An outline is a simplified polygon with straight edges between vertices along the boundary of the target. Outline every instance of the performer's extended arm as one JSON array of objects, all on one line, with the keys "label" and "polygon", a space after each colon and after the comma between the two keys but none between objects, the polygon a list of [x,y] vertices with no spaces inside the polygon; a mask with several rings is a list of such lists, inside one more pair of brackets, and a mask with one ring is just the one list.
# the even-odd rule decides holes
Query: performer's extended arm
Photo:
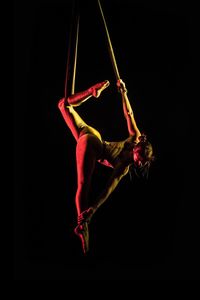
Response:
[{"label": "performer's extended arm", "polygon": [[93,207],[95,211],[104,203],[117,186],[122,178],[128,173],[129,169],[130,168],[126,166],[126,168],[123,164],[119,164],[113,171],[113,172],[110,178],[107,183],[105,188],[98,198],[97,199],[95,204]]},{"label": "performer's extended arm", "polygon": [[134,136],[135,136],[136,142],[141,134],[140,131],[137,126],[136,121],[134,117],[133,111],[127,95],[127,90],[124,82],[121,79],[117,81],[117,86],[119,87],[122,97],[123,106],[123,110],[125,118],[126,118],[129,135]]}]

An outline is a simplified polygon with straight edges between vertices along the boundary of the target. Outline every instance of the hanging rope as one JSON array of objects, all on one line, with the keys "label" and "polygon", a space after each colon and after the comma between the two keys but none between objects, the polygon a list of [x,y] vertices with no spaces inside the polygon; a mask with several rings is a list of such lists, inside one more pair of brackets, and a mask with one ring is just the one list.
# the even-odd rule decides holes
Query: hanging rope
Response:
[{"label": "hanging rope", "polygon": [[[68,95],[68,86],[70,75],[70,64],[72,60],[71,58],[72,46],[72,37],[74,26],[75,26],[76,26],[76,33],[75,48],[73,64],[73,73],[71,87],[71,93],[69,94],[74,94],[75,92],[75,81],[76,73],[77,55],[78,44],[79,26],[79,14],[76,15],[76,19],[74,16],[75,12],[75,4],[72,9],[72,18],[70,32],[69,39],[68,52],[67,59],[66,74],[65,83],[64,94],[66,99]],[[74,20],[75,18],[75,25],[74,25],[73,19]]]},{"label": "hanging rope", "polygon": [[[65,92],[64,90],[65,99],[68,95],[68,86],[70,75],[70,64],[72,60],[71,58],[72,46],[72,36],[74,24],[73,20],[75,19],[76,35],[75,44],[75,48],[73,62],[73,70],[71,88],[71,95],[75,93],[75,83],[76,75],[77,55],[78,47],[79,27],[79,23],[80,17],[78,13],[76,13],[76,19],[74,16],[75,7],[73,7],[72,18],[70,34],[68,51],[67,62],[66,71],[65,88]],[[107,37],[109,51],[111,60],[115,75],[117,80],[121,78],[120,77],[115,57],[110,37],[104,15],[101,5],[100,0],[98,0],[98,3],[102,18],[104,24],[105,30]]]},{"label": "hanging rope", "polygon": [[73,74],[72,85],[71,90],[71,94],[74,94],[75,92],[75,83],[76,73],[77,57],[78,44],[79,30],[79,20],[80,18],[78,14],[77,19],[77,23],[76,21],[77,26],[76,31],[76,37],[75,50],[74,63]]},{"label": "hanging rope", "polygon": [[116,61],[112,45],[110,37],[106,23],[104,15],[100,2],[100,0],[98,0],[98,4],[100,9],[101,14],[105,28],[106,33],[108,42],[110,56],[111,58],[111,60],[115,74],[117,80],[121,78],[120,77]]},{"label": "hanging rope", "polygon": [[71,46],[71,30],[70,33],[69,43],[68,50],[67,58],[66,73],[65,79],[64,92],[64,97],[67,98],[68,94],[67,92],[68,90],[69,74],[70,72],[70,65],[69,61],[70,62]]}]

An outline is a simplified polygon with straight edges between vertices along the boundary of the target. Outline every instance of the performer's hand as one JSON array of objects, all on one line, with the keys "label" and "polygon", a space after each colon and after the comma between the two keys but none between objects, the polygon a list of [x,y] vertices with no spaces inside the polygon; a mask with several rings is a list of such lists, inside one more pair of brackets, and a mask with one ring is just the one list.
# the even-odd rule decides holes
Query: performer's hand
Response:
[{"label": "performer's hand", "polygon": [[125,84],[122,80],[123,79],[118,79],[117,82],[117,86],[120,92],[127,93],[127,90]]}]

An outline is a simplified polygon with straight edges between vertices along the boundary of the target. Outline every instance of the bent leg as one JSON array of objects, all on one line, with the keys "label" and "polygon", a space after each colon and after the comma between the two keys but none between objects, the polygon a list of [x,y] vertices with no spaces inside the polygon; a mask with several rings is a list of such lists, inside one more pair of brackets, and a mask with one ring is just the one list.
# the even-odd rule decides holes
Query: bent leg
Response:
[{"label": "bent leg", "polygon": [[67,124],[76,140],[78,140],[81,131],[84,127],[88,127],[89,131],[96,135],[100,138],[100,136],[98,132],[94,129],[86,124],[76,111],[73,108],[73,106],[78,106],[84,102],[89,98],[93,96],[97,98],[98,98],[103,90],[110,84],[108,80],[105,81],[97,84],[82,92],[77,93],[68,97],[67,99],[63,98],[59,101],[58,106],[66,123]]},{"label": "bent leg", "polygon": [[73,135],[77,142],[81,132],[81,135],[84,134],[90,133],[98,137],[98,139],[102,140],[101,135],[96,129],[88,125],[80,116],[74,109],[71,105],[66,106],[65,103],[65,98],[63,98],[59,101],[58,106],[65,121],[71,131]]},{"label": "bent leg", "polygon": [[63,98],[59,101],[58,105],[58,109],[59,108],[64,119],[66,123],[71,131],[73,135],[76,140],[77,141],[79,137],[80,133],[83,128],[87,126],[87,125],[80,116],[74,109],[73,107],[69,105],[67,107],[65,103],[65,98]]}]

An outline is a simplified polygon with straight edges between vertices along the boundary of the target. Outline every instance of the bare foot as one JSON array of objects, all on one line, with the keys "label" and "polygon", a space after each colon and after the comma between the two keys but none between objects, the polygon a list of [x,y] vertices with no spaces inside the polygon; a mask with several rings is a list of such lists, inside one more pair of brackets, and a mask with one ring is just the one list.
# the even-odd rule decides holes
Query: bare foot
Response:
[{"label": "bare foot", "polygon": [[79,225],[77,225],[77,226],[74,230],[75,234],[80,238],[82,246],[83,253],[86,255],[88,253],[89,249],[89,233],[88,224],[89,223],[85,222]]},{"label": "bare foot", "polygon": [[88,225],[94,213],[94,209],[91,207],[81,213],[78,217],[78,224],[74,230],[74,232],[81,240],[83,252],[86,255],[89,250],[89,230]]},{"label": "bare foot", "polygon": [[110,84],[110,83],[107,79],[106,81],[99,83],[98,83],[91,87],[92,91],[92,95],[96,98],[98,98],[103,90],[109,86]]}]

